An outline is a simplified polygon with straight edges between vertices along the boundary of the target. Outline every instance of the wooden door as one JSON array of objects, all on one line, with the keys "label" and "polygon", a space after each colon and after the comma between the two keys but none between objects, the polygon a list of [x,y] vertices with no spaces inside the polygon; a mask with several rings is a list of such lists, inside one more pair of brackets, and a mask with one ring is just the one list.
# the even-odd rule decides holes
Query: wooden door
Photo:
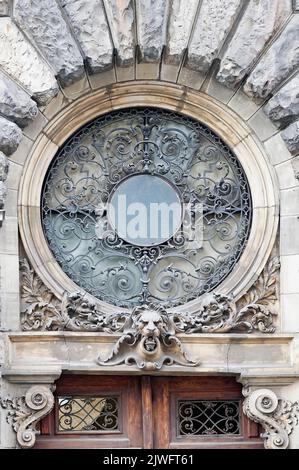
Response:
[{"label": "wooden door", "polygon": [[[143,444],[142,435],[142,405],[140,399],[140,379],[130,376],[79,376],[69,375],[63,377],[57,382],[55,394],[55,407],[51,414],[41,422],[40,433],[36,442],[35,448],[127,448],[132,447],[141,448]],[[101,416],[101,422],[95,422],[96,414]]]},{"label": "wooden door", "polygon": [[147,449],[158,448],[180,449],[189,448],[263,448],[263,443],[259,436],[260,430],[258,425],[248,420],[242,412],[242,401],[241,386],[231,377],[199,377],[107,376],[79,376],[69,375],[61,378],[57,383],[55,405],[53,412],[41,422],[40,433],[35,448],[143,448]]},{"label": "wooden door", "polygon": [[154,421],[154,448],[182,449],[187,448],[263,448],[259,426],[247,418],[242,411],[242,401],[241,386],[232,377],[158,377],[152,379]]}]

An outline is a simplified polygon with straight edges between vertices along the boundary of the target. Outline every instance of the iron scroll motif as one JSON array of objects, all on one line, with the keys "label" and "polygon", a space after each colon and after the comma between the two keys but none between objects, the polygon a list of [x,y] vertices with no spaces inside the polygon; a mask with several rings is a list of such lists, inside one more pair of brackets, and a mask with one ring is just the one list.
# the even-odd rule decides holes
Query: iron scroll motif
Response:
[{"label": "iron scroll motif", "polygon": [[241,430],[240,415],[240,401],[218,400],[209,401],[205,400],[179,400],[177,404],[177,434],[180,436],[189,436],[194,435],[198,436],[233,435],[240,435]]},{"label": "iron scroll motif", "polygon": [[[53,254],[65,273],[81,288],[101,300],[120,307],[129,308],[148,303],[157,303],[167,308],[183,304],[215,289],[231,271],[239,259],[248,238],[251,221],[251,198],[246,176],[237,159],[227,146],[209,129],[195,120],[169,111],[140,108],[116,112],[99,118],[82,128],[59,150],[47,175],[42,196],[42,216],[44,231]],[[163,178],[176,188],[180,195],[182,204],[189,204],[194,212],[199,204],[202,209],[203,238],[201,246],[191,250],[184,230],[179,230],[168,240],[156,246],[136,246],[122,239],[110,226],[105,206],[111,195],[122,181],[140,173]]]},{"label": "iron scroll motif", "polygon": [[105,432],[113,430],[119,430],[119,406],[118,397],[111,396],[101,397],[79,396],[66,396],[64,397],[58,396],[58,432],[71,432],[75,431],[86,432]]}]

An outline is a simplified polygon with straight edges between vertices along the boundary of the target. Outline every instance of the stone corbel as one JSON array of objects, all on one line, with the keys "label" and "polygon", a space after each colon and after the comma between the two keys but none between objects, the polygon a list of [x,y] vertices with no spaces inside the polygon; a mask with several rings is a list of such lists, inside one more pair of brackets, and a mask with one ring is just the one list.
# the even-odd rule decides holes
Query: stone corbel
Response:
[{"label": "stone corbel", "polygon": [[264,445],[266,449],[286,449],[289,445],[289,435],[292,433],[294,426],[298,424],[298,418],[299,406],[298,402],[294,402],[278,399],[275,393],[271,390],[266,388],[253,390],[250,386],[246,385],[243,389],[243,393],[245,400],[243,406],[243,411],[247,417],[257,423],[261,424],[265,431],[261,436],[264,440]]},{"label": "stone corbel", "polygon": [[53,386],[40,385],[36,385],[29,388],[25,395],[13,398],[6,398],[0,399],[0,403],[1,407],[8,410],[7,417],[7,422],[12,425],[13,429],[16,433],[17,441],[21,448],[30,448],[34,446],[36,440],[36,436],[39,432],[36,428],[37,423],[43,418],[50,413],[54,406]]}]

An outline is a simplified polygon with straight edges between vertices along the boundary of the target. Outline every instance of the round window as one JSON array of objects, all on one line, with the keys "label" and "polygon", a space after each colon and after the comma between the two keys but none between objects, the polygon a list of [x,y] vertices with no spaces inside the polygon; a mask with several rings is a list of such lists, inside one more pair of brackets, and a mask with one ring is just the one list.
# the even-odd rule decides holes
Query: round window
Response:
[{"label": "round window", "polygon": [[42,197],[42,217],[44,231],[53,254],[62,268],[75,283],[101,300],[123,307],[131,307],[140,303],[156,301],[168,306],[179,305],[210,291],[220,284],[232,270],[242,253],[249,235],[251,220],[251,198],[247,180],[242,167],[228,147],[207,127],[193,119],[165,110],[139,108],[110,113],[86,125],[73,135],[57,153],[49,169],[44,185]]}]

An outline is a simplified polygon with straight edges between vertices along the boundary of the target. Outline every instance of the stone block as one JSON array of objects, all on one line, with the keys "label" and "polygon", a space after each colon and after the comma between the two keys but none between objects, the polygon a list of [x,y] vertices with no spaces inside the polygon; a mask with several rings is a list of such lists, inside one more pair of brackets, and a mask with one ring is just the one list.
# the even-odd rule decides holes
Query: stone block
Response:
[{"label": "stone block", "polygon": [[249,77],[244,87],[244,92],[250,96],[264,98],[274,91],[276,87],[292,73],[296,70],[299,64],[298,32],[299,28],[299,15],[294,15],[274,43],[271,46],[258,63]]},{"label": "stone block", "polygon": [[278,131],[277,127],[273,124],[265,114],[261,108],[260,110],[251,117],[248,121],[248,123],[250,126],[261,140],[264,141],[268,139],[272,136],[278,132]]},{"label": "stone block", "polygon": [[221,83],[233,88],[240,83],[243,78],[247,74],[257,58],[269,41],[291,13],[291,5],[289,1],[273,0],[251,0],[242,17],[235,33],[221,62],[221,66],[217,78]]},{"label": "stone block", "polygon": [[42,130],[44,128],[48,121],[46,117],[40,112],[39,111],[37,118],[28,126],[24,129],[24,135],[33,140],[35,140],[38,135]]},{"label": "stone block", "polygon": [[126,67],[134,63],[135,49],[134,29],[135,25],[134,18],[134,4],[133,0],[122,0],[121,2],[118,0],[103,0],[114,45],[117,51],[117,57],[118,65]]},{"label": "stone block", "polygon": [[299,298],[299,294],[281,294],[281,301],[282,323],[282,328],[283,332],[288,333],[294,333],[299,332],[299,317],[298,312]]},{"label": "stone block", "polygon": [[203,0],[200,8],[199,13],[189,45],[187,66],[195,70],[202,72],[207,72],[213,61],[217,56],[224,41],[233,24],[240,7],[242,3],[241,0]]},{"label": "stone block", "polygon": [[6,117],[22,127],[26,126],[30,122],[37,116],[38,111],[36,103],[32,100],[28,94],[12,80],[2,72],[0,72],[0,114],[5,117]]},{"label": "stone block", "polygon": [[116,82],[116,76],[114,67],[110,69],[97,74],[89,75],[88,80],[89,78],[90,85],[93,90],[112,84]]},{"label": "stone block", "polygon": [[[299,216],[299,184],[298,187],[293,188],[289,189],[281,190],[280,194],[281,204],[281,214],[282,216],[289,215],[295,215]],[[298,292],[299,290],[299,283],[298,285]],[[298,280],[299,282],[299,277]]]},{"label": "stone block", "polygon": [[285,129],[285,130],[281,132],[282,139],[283,139],[287,147],[292,154],[296,154],[299,153],[299,121],[296,122],[291,124]]},{"label": "stone block", "polygon": [[179,74],[178,79],[178,84],[180,84],[188,87],[193,88],[196,90],[199,90],[204,81],[205,77],[205,74],[191,70],[185,67],[182,67]]},{"label": "stone block", "polygon": [[33,143],[31,139],[24,135],[23,136],[22,141],[17,149],[10,157],[10,161],[14,162],[20,165],[24,165],[24,164],[29,153],[32,147]]},{"label": "stone block", "polygon": [[282,216],[280,220],[280,250],[281,256],[286,255],[295,255],[299,254],[299,237],[295,235],[299,232],[299,220],[298,216]]},{"label": "stone block", "polygon": [[279,132],[264,142],[265,147],[271,163],[273,164],[271,165],[277,165],[290,159],[291,155],[286,146]]},{"label": "stone block", "polygon": [[240,117],[247,121],[259,110],[262,105],[262,101],[259,102],[256,100],[249,99],[245,94],[242,89],[239,89],[232,97],[228,103],[229,107],[239,114]]},{"label": "stone block", "polygon": [[140,50],[142,62],[159,62],[161,55],[163,46],[165,43],[165,36],[167,16],[166,14],[167,0],[136,0],[137,30],[138,43]]},{"label": "stone block", "polygon": [[5,221],[3,225],[0,230],[0,257],[5,254],[9,254],[13,255],[18,252],[18,224],[17,217],[11,217],[6,213]]},{"label": "stone block", "polygon": [[68,27],[55,0],[15,0],[13,13],[14,19],[19,26],[26,34],[35,43],[54,70],[62,86],[67,86],[79,79],[83,76],[84,70],[83,59],[76,43],[70,32]]},{"label": "stone block", "polygon": [[85,74],[82,78],[71,85],[63,89],[64,94],[68,100],[74,100],[81,96],[89,91],[90,91],[90,87],[89,82],[86,75]]},{"label": "stone block", "polygon": [[299,254],[297,255],[281,256],[280,260],[281,264],[280,277],[280,292],[283,294],[293,294],[295,293],[299,294]]},{"label": "stone block", "polygon": [[291,161],[287,161],[282,163],[275,166],[275,168],[279,184],[281,190],[292,188],[298,186],[299,182],[297,178],[296,179],[296,174],[292,165],[290,162]]},{"label": "stone block", "polygon": [[0,150],[7,155],[11,155],[14,151],[15,152],[22,139],[23,134],[20,128],[14,123],[0,116]]},{"label": "stone block", "polygon": [[0,18],[0,41],[1,45],[0,52],[0,65],[12,79],[21,84],[33,97],[39,104],[44,105],[48,103],[58,92],[58,85],[55,79],[53,72],[31,44],[12,21],[10,18]]},{"label": "stone block", "polygon": [[[184,0],[173,0],[169,6],[169,16],[167,34],[165,61],[167,64],[176,65],[180,63],[183,53],[187,48],[192,28],[198,5],[198,0],[190,0],[187,2]],[[169,80],[168,78],[164,78],[165,80]]]},{"label": "stone block", "polygon": [[18,190],[19,186],[19,185],[23,169],[23,166],[18,164],[14,162],[10,162],[10,166],[6,183],[8,189]]},{"label": "stone block", "polygon": [[271,120],[277,121],[281,124],[286,124],[295,119],[299,117],[299,73],[294,77],[275,94],[270,100],[265,107],[264,110]]},{"label": "stone block", "polygon": [[91,73],[99,73],[111,66],[113,59],[113,45],[110,38],[109,30],[103,5],[101,0],[59,0],[67,15],[73,30],[76,38],[80,45],[85,56],[88,69]]}]

